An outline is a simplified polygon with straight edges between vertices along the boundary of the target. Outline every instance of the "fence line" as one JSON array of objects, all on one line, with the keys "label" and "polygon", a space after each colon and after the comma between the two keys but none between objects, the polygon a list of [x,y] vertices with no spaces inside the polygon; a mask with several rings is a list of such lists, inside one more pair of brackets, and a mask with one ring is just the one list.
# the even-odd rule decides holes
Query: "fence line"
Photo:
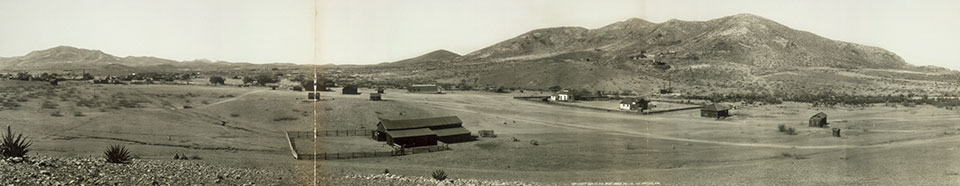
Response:
[{"label": "fence line", "polygon": [[[317,131],[317,136],[323,137],[338,136],[372,136],[375,130],[353,129],[355,130],[323,130]],[[289,131],[287,132],[291,137],[298,138],[313,138],[315,134],[311,131]]]}]

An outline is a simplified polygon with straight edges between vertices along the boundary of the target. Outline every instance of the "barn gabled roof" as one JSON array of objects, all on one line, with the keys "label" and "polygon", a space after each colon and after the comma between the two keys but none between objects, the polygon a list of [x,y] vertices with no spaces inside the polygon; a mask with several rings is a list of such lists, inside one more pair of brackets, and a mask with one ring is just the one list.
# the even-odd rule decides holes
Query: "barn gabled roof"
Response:
[{"label": "barn gabled roof", "polygon": [[455,128],[450,128],[431,130],[441,137],[446,136],[450,136],[466,134],[471,134],[471,131],[468,130],[462,127],[453,127]]},{"label": "barn gabled roof", "polygon": [[387,130],[407,129],[420,128],[424,128],[436,126],[451,125],[459,125],[463,122],[456,116],[443,116],[445,117],[423,118],[417,119],[395,120],[381,119],[380,124]]},{"label": "barn gabled roof", "polygon": [[826,118],[827,116],[828,115],[822,112],[820,112],[816,114],[811,117],[811,119],[820,118]]},{"label": "barn gabled roof", "polygon": [[709,111],[722,111],[731,109],[731,107],[730,105],[722,104],[712,104],[710,105],[705,106],[700,110]]},{"label": "barn gabled roof", "polygon": [[426,136],[437,135],[435,132],[427,128],[418,128],[416,129],[394,130],[389,130],[385,132],[391,137],[394,138],[410,137],[419,136]]}]

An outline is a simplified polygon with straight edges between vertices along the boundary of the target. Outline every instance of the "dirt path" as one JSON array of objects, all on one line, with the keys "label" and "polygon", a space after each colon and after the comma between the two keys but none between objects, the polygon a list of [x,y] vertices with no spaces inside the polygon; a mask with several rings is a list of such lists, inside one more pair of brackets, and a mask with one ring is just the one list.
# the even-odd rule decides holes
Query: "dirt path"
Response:
[{"label": "dirt path", "polygon": [[197,107],[198,108],[204,108],[220,104],[234,101],[238,100],[238,99],[251,94],[261,92],[265,90],[254,90],[256,91],[251,91],[240,95],[235,97],[223,100],[209,104]]}]

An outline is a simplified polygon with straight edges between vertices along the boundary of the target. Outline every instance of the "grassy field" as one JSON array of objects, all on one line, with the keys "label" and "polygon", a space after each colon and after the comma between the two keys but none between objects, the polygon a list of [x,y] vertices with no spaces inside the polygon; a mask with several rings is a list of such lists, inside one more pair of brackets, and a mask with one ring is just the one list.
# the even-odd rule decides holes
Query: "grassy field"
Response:
[{"label": "grassy field", "polygon": [[[303,171],[300,179],[310,180],[313,161],[293,161],[283,131],[374,129],[379,118],[411,118],[456,115],[464,121],[463,126],[475,133],[479,130],[494,130],[500,137],[450,145],[450,151],[390,157],[320,161],[320,170],[378,174],[388,168],[393,175],[426,176],[436,169],[443,169],[452,177],[568,184],[572,182],[637,182],[650,181],[673,185],[715,185],[720,182],[735,185],[928,185],[951,184],[960,181],[960,164],[953,160],[960,157],[959,112],[926,106],[908,107],[847,107],[825,108],[790,102],[778,105],[746,106],[730,111],[734,116],[724,119],[700,118],[697,109],[650,115],[635,115],[575,108],[511,99],[521,93],[504,94],[450,91],[445,94],[409,94],[401,90],[388,89],[383,101],[368,101],[370,89],[361,89],[362,95],[341,95],[339,91],[322,93],[323,101],[305,101],[306,93],[257,87],[182,85],[105,85],[71,84],[54,87],[42,83],[0,81],[1,94],[3,105],[0,114],[3,123],[30,136],[35,145],[31,154],[71,157],[99,156],[109,144],[126,144],[140,159],[171,159],[175,153],[201,157],[200,161],[231,166]],[[318,148],[333,150],[359,150],[380,149],[383,145],[364,136],[320,138]],[[827,112],[831,128],[842,128],[842,138],[831,137],[830,128],[807,128],[806,119],[817,112]],[[779,124],[797,129],[797,135],[788,135],[778,131]],[[312,140],[299,140],[297,145],[308,145]]]}]

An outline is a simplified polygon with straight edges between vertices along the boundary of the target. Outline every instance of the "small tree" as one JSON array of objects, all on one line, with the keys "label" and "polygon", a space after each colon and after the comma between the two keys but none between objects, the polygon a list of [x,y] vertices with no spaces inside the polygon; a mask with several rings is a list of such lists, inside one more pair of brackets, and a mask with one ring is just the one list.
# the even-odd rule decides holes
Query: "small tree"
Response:
[{"label": "small tree", "polygon": [[209,82],[212,84],[217,85],[217,84],[221,85],[225,84],[225,79],[223,77],[217,76],[212,76],[211,78],[210,76]]},{"label": "small tree", "polygon": [[16,137],[12,132],[11,128],[8,124],[7,129],[7,133],[3,137],[2,142],[0,142],[0,154],[4,157],[23,157],[29,152],[29,148],[33,142],[27,141],[26,137],[21,134],[16,134]]},{"label": "small tree", "polygon": [[432,176],[435,180],[442,181],[446,179],[447,177],[446,173],[442,170],[437,170],[433,172]]},{"label": "small tree", "polygon": [[786,127],[785,124],[780,124],[779,126],[778,124],[778,129],[780,132],[784,132],[786,131]]},{"label": "small tree", "polygon": [[268,83],[276,83],[277,81],[273,76],[266,74],[262,74],[257,76],[254,78],[256,80],[257,84],[262,86]]}]

